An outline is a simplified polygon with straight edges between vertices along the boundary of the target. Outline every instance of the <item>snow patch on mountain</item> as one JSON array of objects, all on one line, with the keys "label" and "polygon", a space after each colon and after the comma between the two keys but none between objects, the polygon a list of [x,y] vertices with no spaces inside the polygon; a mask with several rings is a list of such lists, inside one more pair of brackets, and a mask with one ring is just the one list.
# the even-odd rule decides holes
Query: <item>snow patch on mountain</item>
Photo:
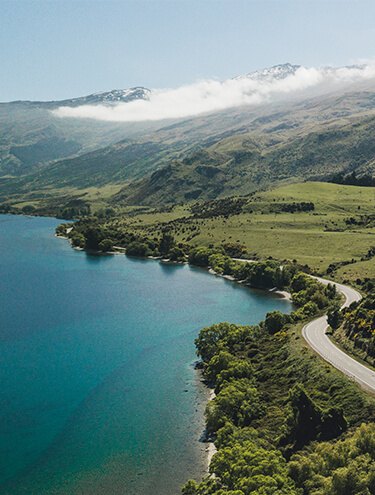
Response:
[{"label": "snow patch on mountain", "polygon": [[87,96],[70,99],[58,102],[60,106],[75,107],[83,105],[112,105],[120,103],[127,103],[136,100],[147,100],[151,94],[151,90],[141,87],[135,87],[135,88],[115,90],[95,93]]},{"label": "snow patch on mountain", "polygon": [[[295,98],[332,91],[345,86],[349,88],[355,83],[375,78],[375,67],[368,65],[338,68],[324,67],[318,69],[289,64],[283,64],[224,81],[206,80],[174,89],[148,90],[144,88],[134,88],[130,90],[119,90],[93,95],[84,99],[71,100],[70,105],[61,105],[54,113],[61,117],[89,118],[108,121],[121,121],[126,122],[183,118],[245,105],[259,105],[287,98]],[[96,103],[91,103],[90,98],[94,98]]]},{"label": "snow patch on mountain", "polygon": [[246,75],[241,75],[235,78],[235,80],[248,79],[259,81],[273,81],[283,79],[287,77],[295,74],[297,70],[302,67],[298,65],[294,65],[287,63],[268,68],[267,68],[250,73]]}]

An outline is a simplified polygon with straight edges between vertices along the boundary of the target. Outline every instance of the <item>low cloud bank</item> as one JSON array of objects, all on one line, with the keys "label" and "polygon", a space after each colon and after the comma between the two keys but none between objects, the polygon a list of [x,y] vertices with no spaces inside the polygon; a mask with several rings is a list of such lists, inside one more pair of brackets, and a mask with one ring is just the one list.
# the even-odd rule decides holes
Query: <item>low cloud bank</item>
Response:
[{"label": "low cloud bank", "polygon": [[283,77],[272,77],[272,74],[264,76],[264,72],[257,75],[242,76],[222,82],[211,80],[202,81],[175,89],[152,90],[149,99],[118,103],[110,106],[100,105],[89,105],[72,108],[68,107],[60,107],[54,112],[56,116],[65,117],[87,118],[105,121],[130,122],[182,118],[245,105],[256,105],[277,100],[289,95],[296,95],[301,92],[313,89],[333,89],[342,85],[351,84],[365,80],[375,78],[375,65],[347,67],[337,69],[327,68],[320,69],[299,67],[292,73]]}]

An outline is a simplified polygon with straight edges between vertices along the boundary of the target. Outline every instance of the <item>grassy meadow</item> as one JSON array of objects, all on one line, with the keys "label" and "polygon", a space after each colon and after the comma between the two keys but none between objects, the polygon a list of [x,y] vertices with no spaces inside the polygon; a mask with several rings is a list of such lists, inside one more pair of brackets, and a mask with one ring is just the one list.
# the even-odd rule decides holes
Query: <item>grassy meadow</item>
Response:
[{"label": "grassy meadow", "polygon": [[[307,266],[323,275],[332,263],[351,262],[343,266],[338,265],[332,275],[339,280],[353,280],[364,277],[375,277],[375,261],[370,255],[367,260],[368,252],[375,244],[375,189],[367,187],[346,186],[319,182],[306,182],[298,184],[289,185],[254,194],[246,200],[239,214],[214,215],[207,218],[200,218],[199,208],[185,205],[152,212],[145,212],[116,222],[124,222],[130,228],[150,233],[152,231],[159,233],[166,229],[173,234],[178,242],[200,245],[218,244],[232,242],[244,244],[250,256],[262,259],[268,258],[296,260],[299,264]],[[290,212],[282,210],[285,206],[312,201],[315,210]]]}]

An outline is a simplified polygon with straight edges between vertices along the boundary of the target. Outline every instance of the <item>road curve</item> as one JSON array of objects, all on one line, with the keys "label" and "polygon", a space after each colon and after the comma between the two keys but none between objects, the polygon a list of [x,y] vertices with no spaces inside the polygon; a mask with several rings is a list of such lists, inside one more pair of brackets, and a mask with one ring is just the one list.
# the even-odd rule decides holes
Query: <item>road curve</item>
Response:
[{"label": "road curve", "polygon": [[[370,392],[375,393],[375,372],[352,358],[335,346],[326,334],[326,331],[328,327],[327,316],[323,316],[306,324],[302,330],[302,335],[311,348],[332,365],[344,373],[351,379]],[[344,295],[345,301],[341,308],[347,307],[354,301],[360,301],[361,295],[355,290],[347,286],[323,279],[315,277],[317,280],[326,285],[330,283],[336,286],[337,290]]]}]

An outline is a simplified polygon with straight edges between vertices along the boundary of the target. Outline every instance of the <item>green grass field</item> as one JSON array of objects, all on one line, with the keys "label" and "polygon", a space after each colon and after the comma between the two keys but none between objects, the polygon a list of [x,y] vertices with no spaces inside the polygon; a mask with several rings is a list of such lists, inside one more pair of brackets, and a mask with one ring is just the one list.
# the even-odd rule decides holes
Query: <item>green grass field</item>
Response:
[{"label": "green grass field", "polygon": [[[175,207],[166,211],[140,214],[125,221],[129,226],[138,230],[161,232],[161,223],[168,227],[179,242],[188,242],[194,244],[219,244],[225,242],[236,242],[246,245],[250,256],[261,258],[271,257],[282,260],[286,259],[294,260],[323,274],[331,263],[356,262],[338,268],[335,274],[335,278],[353,280],[364,277],[375,277],[375,259],[361,260],[375,244],[375,189],[371,188],[340,185],[316,182],[308,182],[281,187],[252,195],[240,214],[226,217],[216,216],[209,218],[194,218],[188,205]],[[289,213],[279,211],[282,205],[312,201],[315,207],[313,211]],[[350,219],[354,219],[354,223],[348,223]]]}]

